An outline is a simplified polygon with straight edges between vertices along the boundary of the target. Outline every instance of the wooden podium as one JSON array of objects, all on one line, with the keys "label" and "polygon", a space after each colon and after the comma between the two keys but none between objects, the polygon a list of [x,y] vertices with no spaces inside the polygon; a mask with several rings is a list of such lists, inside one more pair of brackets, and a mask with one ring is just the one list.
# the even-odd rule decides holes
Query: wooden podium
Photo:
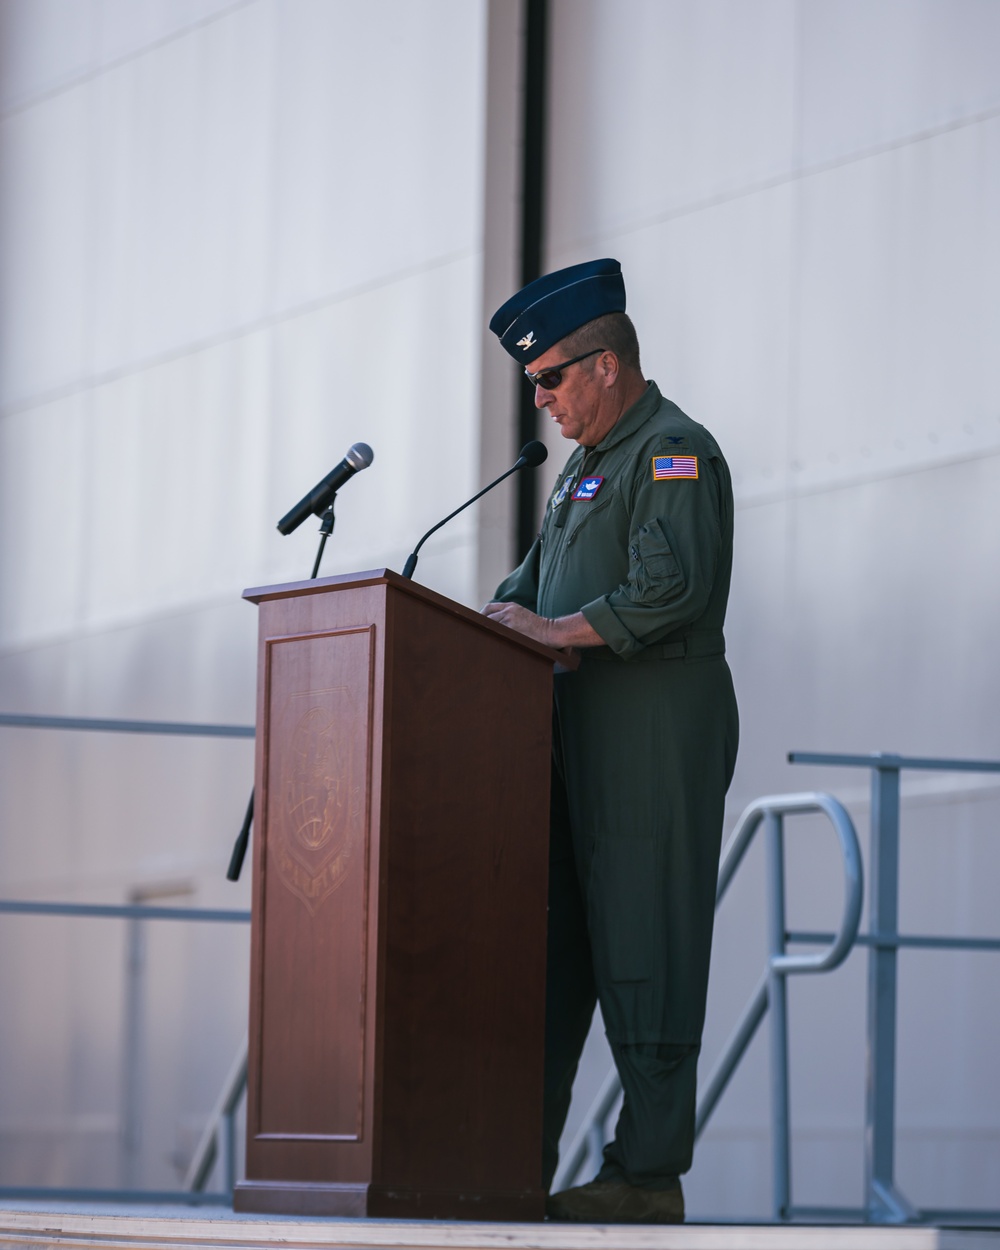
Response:
[{"label": "wooden podium", "polygon": [[542,1218],[541,1131],[549,778],[552,670],[560,655],[388,570],[249,590],[244,596],[260,606],[246,1181],[236,1186],[235,1210],[279,1213],[532,1220]]}]

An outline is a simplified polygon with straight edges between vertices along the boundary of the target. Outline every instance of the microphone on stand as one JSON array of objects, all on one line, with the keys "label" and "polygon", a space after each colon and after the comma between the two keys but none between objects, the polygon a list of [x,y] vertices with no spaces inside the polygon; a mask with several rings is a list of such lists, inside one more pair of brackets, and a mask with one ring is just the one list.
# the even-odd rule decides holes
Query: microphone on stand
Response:
[{"label": "microphone on stand", "polygon": [[411,579],[416,567],[419,551],[426,539],[459,513],[469,506],[512,474],[526,467],[536,468],[547,459],[547,448],[540,440],[532,440],[523,446],[514,465],[461,506],[435,525],[423,536],[407,559],[402,574],[404,578]]},{"label": "microphone on stand", "polygon": [[373,451],[366,443],[358,442],[349,449],[343,460],[278,522],[277,528],[284,535],[289,535],[311,515],[321,516],[331,504],[339,488],[357,472],[369,466],[373,460]]},{"label": "microphone on stand", "polygon": [[[277,527],[283,535],[289,535],[312,514],[323,517],[323,522],[320,528],[321,537],[310,579],[317,577],[326,541],[332,531],[334,523],[333,504],[338,489],[357,472],[369,466],[373,460],[373,451],[367,444],[361,442],[353,444],[341,462],[279,522]],[[236,882],[239,878],[249,841],[254,815],[255,794],[252,789],[242,827],[234,845],[226,875],[228,880]]]}]

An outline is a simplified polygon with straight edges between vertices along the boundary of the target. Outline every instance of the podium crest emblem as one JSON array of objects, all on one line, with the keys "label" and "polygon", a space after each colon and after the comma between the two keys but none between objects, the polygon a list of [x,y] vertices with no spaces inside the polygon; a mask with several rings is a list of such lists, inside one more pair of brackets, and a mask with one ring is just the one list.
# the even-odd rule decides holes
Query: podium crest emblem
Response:
[{"label": "podium crest emblem", "polygon": [[342,883],[352,858],[352,835],[358,823],[360,797],[354,768],[353,743],[343,735],[333,709],[313,705],[297,720],[288,745],[279,798],[284,835],[276,847],[278,866],[283,880],[312,912]]}]

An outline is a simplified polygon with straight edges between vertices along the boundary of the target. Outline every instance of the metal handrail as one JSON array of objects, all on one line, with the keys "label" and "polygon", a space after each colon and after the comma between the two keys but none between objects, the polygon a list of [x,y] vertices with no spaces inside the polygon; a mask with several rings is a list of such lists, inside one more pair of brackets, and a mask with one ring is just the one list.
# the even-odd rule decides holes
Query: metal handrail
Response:
[{"label": "metal handrail", "polygon": [[[230,1200],[235,1182],[235,1113],[246,1086],[246,1050],[245,1043],[231,1070],[190,1165],[183,1191],[100,1190],[88,1187],[0,1187],[0,1197],[76,1200],[80,1198],[118,1201],[216,1203]],[[239,739],[254,739],[255,726],[230,724],[0,713],[0,727]],[[76,917],[240,923],[249,923],[249,910],[104,904],[88,904],[0,899],[0,914],[42,915]],[[219,1194],[204,1191],[218,1153],[220,1129],[224,1129],[226,1191]]]},{"label": "metal handrail", "polygon": [[112,904],[88,904],[0,899],[0,914],[54,915],[72,917],[145,919],[233,923],[249,923],[251,916],[250,910],[230,909],[213,909],[189,907],[167,907],[155,905],[135,904],[122,905]]},{"label": "metal handrail", "polygon": [[[861,939],[869,948],[867,1024],[867,1068],[865,1121],[865,1205],[860,1212],[823,1208],[794,1207],[790,1214],[824,1218],[843,1213],[880,1223],[901,1223],[936,1218],[944,1213],[917,1210],[895,1181],[895,1076],[898,949],[905,946],[945,949],[995,950],[999,944],[994,939],[901,937],[898,930],[898,904],[901,792],[901,771],[1000,773],[1000,761],[903,756],[893,753],[850,754],[790,752],[789,763],[869,769],[871,773],[869,903],[869,933]],[[1000,1210],[964,1210],[944,1212],[950,1220],[999,1220]]]},{"label": "metal handrail", "polygon": [[[868,1066],[865,1123],[865,1204],[859,1208],[789,1205],[787,1139],[787,1024],[776,1023],[772,1036],[772,1112],[775,1123],[775,1214],[777,1218],[848,1219],[882,1223],[924,1222],[969,1223],[997,1222],[1000,1209],[917,1209],[897,1187],[894,1174],[897,953],[902,948],[997,952],[1000,939],[900,933],[898,927],[900,776],[903,770],[964,773],[1000,773],[1000,761],[909,757],[892,753],[838,754],[791,752],[789,763],[869,769],[871,773],[869,904],[869,933],[853,935],[852,944],[869,949],[867,1045]],[[790,961],[802,958],[773,953],[792,943],[829,944],[826,951],[809,957],[812,972],[831,959],[846,932],[843,920],[839,934],[804,931],[782,932],[773,915],[784,908],[779,894],[780,908],[772,907],[769,922],[772,957],[719,1063],[706,1084],[697,1112],[697,1129],[700,1133],[771,1002],[784,1002],[784,981]],[[566,1164],[573,1163],[573,1176],[586,1156],[588,1142],[600,1131],[621,1090],[610,1073],[584,1125],[575,1137]],[[757,826],[766,818],[751,807],[744,815],[723,856],[717,900],[724,894]],[[768,852],[773,881],[783,886],[774,849]],[[768,842],[780,850],[780,836]]]},{"label": "metal handrail", "polygon": [[[948,1220],[1000,1218],[1000,1211],[917,1211],[897,1189],[893,1175],[896,952],[903,947],[1000,951],[1000,939],[899,934],[897,925],[900,771],[1000,772],[1000,761],[908,757],[887,753],[857,755],[792,752],[789,763],[868,768],[872,771],[870,933],[858,936],[862,867],[853,824],[839,801],[823,793],[773,796],[756,801],[744,812],[722,855],[716,901],[717,908],[759,826],[766,824],[770,889],[768,965],[706,1086],[697,1108],[696,1137],[701,1133],[768,1009],[772,1008],[772,1111],[774,1123],[775,1216],[853,1217],[888,1223],[947,1216]],[[866,1208],[858,1209],[789,1206],[788,1091],[786,982],[789,975],[828,972],[840,964],[855,944],[870,947],[868,1048],[869,1068],[866,1119]],[[835,826],[844,856],[845,896],[841,926],[835,934],[784,930],[783,816],[822,810]],[[0,1187],[0,1197],[212,1202],[229,1197],[203,1191],[220,1149],[220,1131],[225,1149],[224,1171],[230,1191],[235,1180],[234,1116],[246,1083],[245,1051],[236,1058],[192,1160],[186,1181],[192,1188],[179,1191],[147,1191]],[[254,726],[0,713],[0,727],[253,739]],[[247,923],[251,913],[235,910],[0,900],[0,913]],[[606,1078],[557,1175],[556,1185],[573,1179],[590,1151],[600,1153],[606,1119],[622,1091],[614,1068]],[[808,955],[787,955],[788,943],[826,944],[824,950]]]},{"label": "metal handrail", "polygon": [[225,1081],[219,1098],[209,1117],[202,1135],[193,1155],[183,1182],[183,1188],[191,1192],[204,1191],[222,1146],[224,1190],[231,1195],[234,1191],[236,1182],[236,1152],[235,1119],[239,1104],[247,1088],[248,1068],[248,1038],[244,1037]]},{"label": "metal handrail", "polygon": [[772,957],[771,966],[787,973],[818,973],[834,970],[848,954],[857,934],[863,899],[863,870],[860,848],[853,822],[843,805],[831,795],[819,791],[799,794],[761,797],[746,808],[721,856],[716,906],[720,903],[759,825],[769,817],[821,812],[828,817],[838,837],[844,861],[845,895],[840,927],[828,950],[812,955]]},{"label": "metal handrail", "polygon": [[[863,900],[863,867],[857,835],[849,814],[840,802],[826,793],[813,792],[760,798],[745,809],[722,853],[716,897],[717,910],[759,827],[766,825],[770,888],[768,965],[707,1083],[696,1112],[696,1139],[701,1133],[770,1006],[776,1020],[772,1032],[772,1078],[775,1167],[775,1210],[787,1210],[790,1190],[786,979],[789,975],[826,973],[838,967],[849,953],[857,935]],[[783,820],[786,815],[824,813],[835,828],[843,857],[845,889],[841,924],[825,950],[813,954],[789,955],[786,950],[783,849]],[[611,1069],[563,1160],[553,1184],[557,1189],[573,1182],[603,1131],[603,1125],[622,1090],[616,1071]]]},{"label": "metal handrail", "polygon": [[154,721],[113,718],[99,718],[0,713],[0,727],[6,727],[148,734],[176,736],[198,736],[251,739],[255,737],[255,726],[185,722]]},{"label": "metal handrail", "polygon": [[[789,956],[783,952],[788,938],[784,925],[784,887],[781,861],[770,855],[771,884],[769,930],[771,941],[770,960],[741,1018],[710,1075],[696,1113],[696,1137],[702,1132],[757,1030],[775,995],[774,975],[829,972],[839,966],[847,956],[857,936],[863,900],[863,872],[860,848],[852,820],[839,801],[824,793],[807,793],[798,795],[772,796],[757,800],[745,810],[722,854],[716,904],[718,908],[759,826],[770,818],[820,811],[827,815],[836,830],[844,861],[845,895],[840,927],[830,938],[827,949],[812,955]],[[787,1087],[787,1058],[780,1073],[771,1073]],[[787,1111],[783,1118],[787,1136]]]},{"label": "metal handrail", "polygon": [[[216,1203],[230,1201],[236,1182],[235,1117],[247,1084],[247,1042],[245,1038],[223,1085],[222,1092],[209,1117],[186,1173],[181,1190],[151,1190],[0,1186],[0,1198],[77,1200],[82,1199],[111,1201]],[[249,910],[151,906],[143,904],[117,905],[27,901],[0,898],[0,915],[5,914],[146,920],[187,921],[248,924],[252,915]],[[222,1144],[224,1189],[220,1192],[207,1192],[206,1188]]]}]

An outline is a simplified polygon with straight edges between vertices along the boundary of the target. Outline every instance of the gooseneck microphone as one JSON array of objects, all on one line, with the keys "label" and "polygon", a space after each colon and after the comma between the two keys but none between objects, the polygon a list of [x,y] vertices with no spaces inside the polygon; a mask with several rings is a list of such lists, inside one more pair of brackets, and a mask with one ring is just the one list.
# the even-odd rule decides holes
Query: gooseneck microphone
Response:
[{"label": "gooseneck microphone", "polygon": [[369,466],[373,460],[373,451],[366,443],[358,442],[351,446],[343,460],[278,522],[277,528],[284,535],[289,535],[311,515],[321,516],[331,504],[338,490],[357,472]]},{"label": "gooseneck microphone", "polygon": [[416,567],[419,551],[424,542],[437,530],[512,474],[526,467],[536,468],[546,460],[548,452],[544,444],[538,440],[532,440],[523,446],[514,465],[509,469],[433,527],[423,536],[407,559],[402,574],[404,578],[411,579]]}]

